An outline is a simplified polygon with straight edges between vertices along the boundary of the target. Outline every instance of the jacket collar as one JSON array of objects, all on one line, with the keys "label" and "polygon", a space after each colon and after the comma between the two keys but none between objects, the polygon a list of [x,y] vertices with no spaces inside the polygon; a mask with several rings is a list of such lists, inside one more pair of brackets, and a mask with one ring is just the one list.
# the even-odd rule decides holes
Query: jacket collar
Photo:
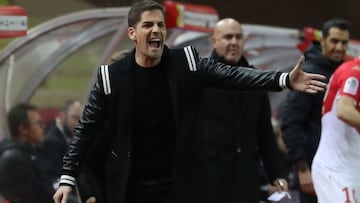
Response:
[{"label": "jacket collar", "polygon": [[[227,64],[224,59],[224,58],[219,56],[215,50],[214,48],[210,56],[210,58],[211,58],[216,62],[218,62],[222,63]],[[239,66],[254,67],[252,66],[251,66],[244,56],[241,56],[241,57],[237,64],[233,64]]]},{"label": "jacket collar", "polygon": [[[114,63],[119,64],[116,66],[119,66],[121,72],[127,72],[131,71],[135,64],[135,53],[136,49],[134,48],[133,50],[122,59]],[[166,46],[164,46],[164,50],[161,59],[161,63],[166,60],[170,52],[170,49]]]}]

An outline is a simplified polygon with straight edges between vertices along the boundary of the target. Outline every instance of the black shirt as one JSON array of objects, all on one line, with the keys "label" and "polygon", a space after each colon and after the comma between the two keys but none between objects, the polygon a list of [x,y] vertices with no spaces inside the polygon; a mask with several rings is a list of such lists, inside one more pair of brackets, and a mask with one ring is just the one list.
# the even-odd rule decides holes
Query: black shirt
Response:
[{"label": "black shirt", "polygon": [[173,158],[176,133],[173,109],[169,90],[169,86],[164,68],[160,65],[149,68],[143,68],[137,65],[135,72],[135,100],[134,133],[132,151],[133,157],[131,165],[131,180],[135,182],[139,181],[155,179],[167,178],[172,176]]}]

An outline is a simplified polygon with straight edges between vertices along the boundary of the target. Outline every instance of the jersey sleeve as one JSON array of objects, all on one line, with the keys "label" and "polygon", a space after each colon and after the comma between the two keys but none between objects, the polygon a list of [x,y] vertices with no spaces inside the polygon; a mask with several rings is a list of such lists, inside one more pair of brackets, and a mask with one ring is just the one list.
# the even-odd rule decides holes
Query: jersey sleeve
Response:
[{"label": "jersey sleeve", "polygon": [[343,76],[340,81],[339,91],[339,95],[346,95],[353,98],[355,101],[359,102],[360,100],[360,66],[355,66],[344,73]]}]

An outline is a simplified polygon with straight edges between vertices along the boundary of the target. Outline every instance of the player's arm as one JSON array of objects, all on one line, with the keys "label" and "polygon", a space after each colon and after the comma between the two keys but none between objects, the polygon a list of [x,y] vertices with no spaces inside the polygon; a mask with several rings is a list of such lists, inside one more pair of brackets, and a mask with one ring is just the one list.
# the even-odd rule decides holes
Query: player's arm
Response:
[{"label": "player's arm", "polygon": [[351,97],[346,95],[341,95],[339,98],[337,105],[337,117],[346,123],[356,128],[360,128],[360,113],[356,108],[357,103],[354,98]]}]

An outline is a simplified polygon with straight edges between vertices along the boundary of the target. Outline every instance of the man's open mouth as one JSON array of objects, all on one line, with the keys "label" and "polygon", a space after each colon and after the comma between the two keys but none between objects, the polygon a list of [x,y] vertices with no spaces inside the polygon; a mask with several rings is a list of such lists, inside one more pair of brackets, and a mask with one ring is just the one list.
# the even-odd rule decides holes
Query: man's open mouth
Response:
[{"label": "man's open mouth", "polygon": [[159,48],[160,46],[161,40],[159,39],[153,39],[149,41],[149,46],[152,48]]}]

